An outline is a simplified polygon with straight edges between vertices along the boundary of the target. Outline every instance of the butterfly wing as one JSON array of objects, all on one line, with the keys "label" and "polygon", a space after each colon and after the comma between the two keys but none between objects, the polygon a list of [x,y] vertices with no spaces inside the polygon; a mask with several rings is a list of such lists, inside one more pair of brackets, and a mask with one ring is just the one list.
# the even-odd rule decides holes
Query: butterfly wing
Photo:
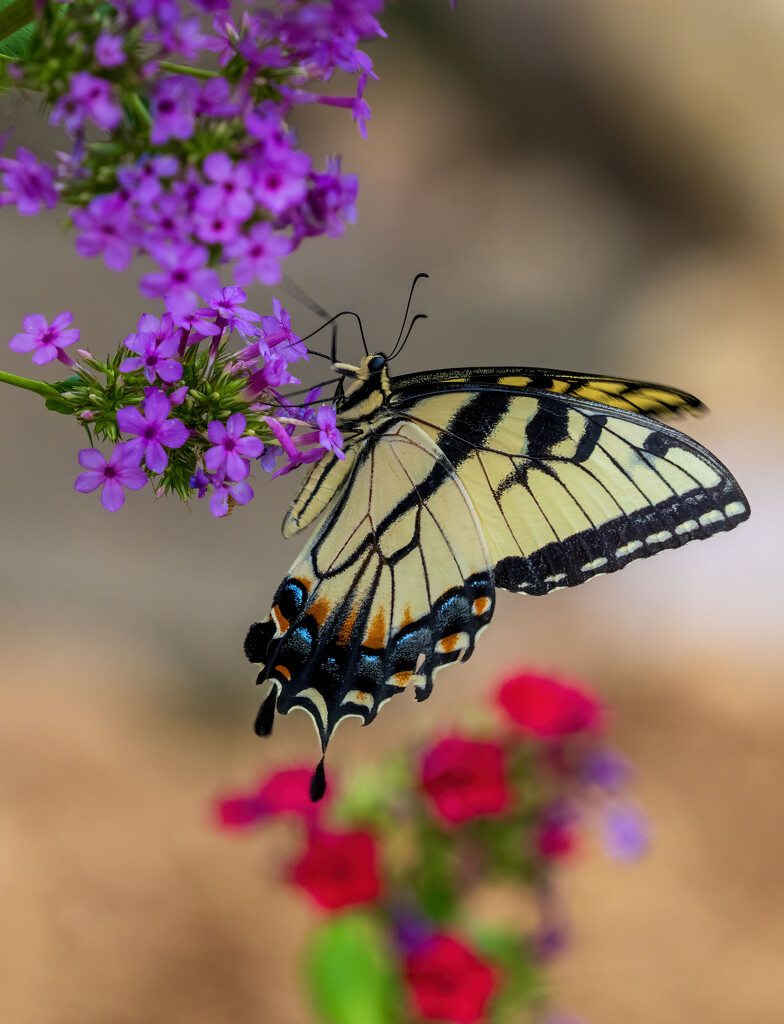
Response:
[{"label": "butterfly wing", "polygon": [[359,450],[348,483],[340,490],[323,523],[278,589],[269,618],[252,626],[245,645],[248,657],[260,667],[259,681],[271,680],[274,690],[261,710],[257,731],[268,731],[274,708],[283,713],[301,707],[312,716],[324,748],[339,720],[353,715],[368,723],[387,699],[410,684],[420,699],[429,694],[435,670],[471,655],[479,631],[489,622],[494,606],[494,587],[485,538],[465,489],[446,458],[419,425],[391,420],[387,429],[367,439]]},{"label": "butterfly wing", "polygon": [[[708,450],[680,432],[633,411],[604,403],[485,378],[479,387],[432,392],[421,397],[421,386],[397,392],[394,408],[420,426],[453,465],[470,498],[487,541],[497,588],[538,595],[581,583],[597,575],[619,570],[634,560],[733,528],[749,516],[748,502],[731,474]],[[673,405],[661,388],[657,414]],[[653,387],[639,384],[633,393],[636,404],[642,391]]]}]

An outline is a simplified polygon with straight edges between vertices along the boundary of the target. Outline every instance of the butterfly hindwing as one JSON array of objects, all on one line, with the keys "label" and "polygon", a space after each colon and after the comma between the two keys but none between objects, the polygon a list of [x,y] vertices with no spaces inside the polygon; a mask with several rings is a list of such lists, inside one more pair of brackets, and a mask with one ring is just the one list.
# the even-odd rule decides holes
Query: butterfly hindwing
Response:
[{"label": "butterfly hindwing", "polygon": [[620,569],[632,561],[733,527],[749,515],[745,498],[730,473],[711,453],[681,432],[632,412],[607,408],[591,401],[539,392],[484,389],[435,395],[399,404],[397,411],[413,418],[452,462],[471,499],[488,543],[497,587],[539,595]]},{"label": "butterfly hindwing", "polygon": [[478,633],[489,622],[494,606],[494,587],[485,540],[464,487],[445,458],[420,427],[405,421],[390,423],[388,429],[363,445],[351,476],[322,525],[279,588],[269,619],[252,627],[247,646],[249,656],[278,689],[277,710],[286,713],[297,706],[311,713],[324,747],[340,719],[352,715],[370,722],[386,699],[412,685],[419,700],[430,693],[434,672],[444,665],[471,656]]}]

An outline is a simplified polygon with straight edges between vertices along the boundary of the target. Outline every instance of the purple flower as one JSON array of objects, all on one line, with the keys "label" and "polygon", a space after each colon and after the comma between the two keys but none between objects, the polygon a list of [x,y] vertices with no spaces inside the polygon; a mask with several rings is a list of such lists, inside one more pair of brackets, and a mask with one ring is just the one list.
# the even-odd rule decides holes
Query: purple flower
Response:
[{"label": "purple flower", "polygon": [[127,59],[123,49],[123,38],[103,31],[98,37],[95,43],[94,53],[97,61],[101,66],[109,68],[119,66],[125,63]]},{"label": "purple flower", "polygon": [[157,82],[153,92],[150,111],[153,123],[150,138],[153,145],[162,145],[171,138],[183,140],[188,139],[193,135],[195,120],[195,105],[200,89],[199,85],[194,79],[184,75],[177,75],[164,78]]},{"label": "purple flower", "polygon": [[588,756],[581,766],[579,773],[581,780],[588,785],[594,785],[606,790],[615,790],[629,782],[631,775],[631,766],[627,758],[611,750],[602,750]]},{"label": "purple flower", "polygon": [[161,390],[151,389],[142,405],[142,411],[133,406],[120,409],[117,413],[117,424],[124,433],[136,435],[135,439],[125,442],[124,447],[132,452],[138,465],[143,454],[148,468],[157,474],[163,472],[168,463],[168,457],[163,446],[174,449],[180,448],[187,441],[189,434],[188,428],[179,420],[168,420],[171,410],[171,404],[169,399]]},{"label": "purple flower", "polygon": [[197,116],[227,118],[236,116],[240,109],[236,103],[230,100],[231,90],[228,82],[222,77],[208,79],[202,85],[201,90],[196,102],[195,112]]},{"label": "purple flower", "polygon": [[626,803],[613,802],[603,812],[601,826],[605,847],[609,855],[618,860],[636,860],[648,851],[650,843],[649,828],[646,818],[635,806]]},{"label": "purple flower", "polygon": [[34,154],[23,146],[16,149],[16,159],[0,158],[0,171],[3,171],[2,182],[7,191],[0,196],[0,206],[16,203],[19,213],[26,216],[38,214],[42,206],[52,208],[56,205],[58,196],[54,186],[54,172],[47,164],[38,161]]},{"label": "purple flower", "polygon": [[345,455],[342,450],[343,444],[343,438],[336,426],[336,410],[331,406],[324,405],[319,408],[316,414],[316,420],[319,431],[319,445],[327,451],[332,451],[339,460],[345,460]]},{"label": "purple flower", "polygon": [[189,479],[189,486],[193,489],[198,491],[197,497],[200,499],[203,498],[212,483],[211,478],[200,469],[197,469],[196,473]]},{"label": "purple flower", "polygon": [[62,120],[68,133],[75,133],[81,129],[85,119],[89,119],[103,130],[110,131],[117,127],[122,117],[121,111],[112,96],[110,83],[85,71],[80,71],[73,74],[70,84],[70,90],[56,102],[50,117],[50,123],[57,124]]},{"label": "purple flower", "polygon": [[253,373],[248,379],[247,386],[247,393],[251,396],[255,396],[268,389],[294,383],[301,383],[298,379],[288,372],[286,359],[270,357],[265,362],[262,368]]},{"label": "purple flower", "polygon": [[217,291],[210,296],[208,300],[210,308],[197,311],[203,315],[208,314],[216,315],[218,319],[224,323],[226,329],[232,331],[236,328],[242,332],[252,333],[257,330],[251,327],[250,323],[262,319],[260,315],[254,311],[240,308],[247,300],[247,294],[240,286],[228,286]]},{"label": "purple flower", "polygon": [[156,376],[168,384],[178,380],[182,377],[182,365],[170,356],[177,354],[179,335],[173,333],[160,342],[152,332],[142,331],[127,337],[123,344],[132,351],[138,353],[138,356],[126,358],[120,365],[120,372],[132,372],[142,368],[149,382],[153,383]]},{"label": "purple flower", "polygon": [[210,210],[198,210],[193,216],[193,231],[200,241],[210,244],[225,246],[235,241],[240,235],[240,222],[233,218],[223,208],[217,207]]},{"label": "purple flower", "polygon": [[[222,331],[214,322],[210,322],[209,317],[214,317],[214,310],[195,309],[192,297],[181,294],[166,295],[166,306],[172,316],[173,323],[180,327],[201,337],[221,335]],[[189,344],[199,340],[198,337],[190,339]]]},{"label": "purple flower", "polygon": [[238,260],[234,270],[235,281],[240,284],[247,284],[257,279],[263,284],[271,285],[279,282],[281,278],[279,259],[292,251],[293,243],[291,239],[279,233],[273,233],[272,225],[266,221],[252,225],[247,236],[242,236],[235,240],[225,251],[229,258]]},{"label": "purple flower", "polygon": [[205,266],[209,255],[207,249],[201,246],[186,243],[177,245],[151,245],[150,253],[164,271],[145,274],[140,280],[140,291],[146,298],[157,298],[174,294],[209,294],[221,285],[217,272]]},{"label": "purple flower", "polygon": [[340,237],[344,230],[344,220],[353,223],[356,219],[356,199],[358,184],[356,176],[340,174],[340,163],[337,158],[328,161],[327,169],[324,173],[314,172],[311,176],[312,182],[304,202],[298,207],[287,212],[284,219],[293,225],[297,243],[304,237],[326,234],[331,237]]},{"label": "purple flower", "polygon": [[66,329],[73,320],[72,312],[65,311],[54,317],[50,326],[41,314],[26,315],[23,319],[24,332],[14,335],[8,345],[12,351],[19,353],[33,352],[32,361],[40,366],[57,359],[68,366],[74,366],[74,360],[62,350],[78,341],[81,333],[79,329]]},{"label": "purple flower", "polygon": [[178,172],[180,167],[177,157],[167,154],[163,154],[152,157],[142,158],[136,164],[119,167],[117,171],[117,177],[120,184],[132,194],[133,199],[136,204],[146,205],[160,196],[164,188],[161,179],[173,179]]},{"label": "purple flower", "polygon": [[107,267],[116,271],[121,271],[126,269],[133,255],[133,247],[137,238],[135,230],[130,222],[131,212],[116,193],[95,197],[85,209],[76,210],[72,215],[72,221],[81,231],[76,240],[76,249],[84,258],[92,258],[102,253]]},{"label": "purple flower", "polygon": [[246,460],[260,456],[264,447],[259,437],[242,437],[246,427],[246,418],[240,413],[233,413],[225,425],[219,421],[212,421],[208,427],[208,436],[213,446],[206,451],[204,458],[205,466],[210,473],[224,472],[228,481],[237,482],[244,480],[249,474],[250,466]]},{"label": "purple flower", "polygon": [[214,517],[222,517],[228,514],[230,510],[230,498],[235,504],[245,505],[253,499],[254,493],[250,485],[246,482],[233,482],[227,479],[219,480],[215,479],[213,483],[214,490],[209,503],[210,511]]},{"label": "purple flower", "polygon": [[107,460],[99,450],[93,448],[79,451],[78,462],[86,471],[77,477],[74,487],[79,493],[89,493],[102,486],[101,502],[104,508],[111,512],[117,511],[125,502],[124,488],[136,490],[141,489],[147,482],[146,474],[139,466],[139,459],[122,444],[118,444]]},{"label": "purple flower", "polygon": [[306,194],[307,188],[306,178],[311,169],[311,158],[302,152],[288,151],[284,158],[274,162],[264,161],[256,172],[253,184],[253,194],[257,201],[278,217],[289,208],[302,202]]},{"label": "purple flower", "polygon": [[277,298],[273,297],[273,316],[262,316],[262,330],[265,342],[273,352],[275,357],[283,359],[289,363],[301,358],[308,360],[307,348],[298,335],[294,334],[291,328],[290,314],[281,304]]},{"label": "purple flower", "polygon": [[204,189],[197,204],[199,212],[211,212],[220,207],[235,220],[244,222],[254,211],[254,203],[249,191],[251,183],[251,172],[247,163],[241,160],[235,164],[225,152],[212,152],[203,161],[202,169],[205,176],[212,184]]}]

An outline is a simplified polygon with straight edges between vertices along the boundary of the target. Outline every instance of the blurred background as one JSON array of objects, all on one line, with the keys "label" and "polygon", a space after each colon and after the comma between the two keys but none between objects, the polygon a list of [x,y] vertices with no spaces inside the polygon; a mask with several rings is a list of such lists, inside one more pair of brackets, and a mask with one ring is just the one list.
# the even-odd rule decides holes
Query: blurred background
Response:
[{"label": "blurred background", "polygon": [[[347,723],[331,748],[331,771],[349,773],[450,721],[469,720],[504,670],[528,665],[583,677],[612,706],[616,744],[638,764],[640,798],[653,822],[654,848],[645,863],[620,869],[589,849],[562,879],[575,930],[575,945],[553,971],[556,1003],[595,1024],[774,1023],[784,1015],[784,810],[784,688],[782,684],[782,339],[784,327],[784,0],[482,0],[463,0],[453,14],[444,0],[400,0],[382,20],[390,38],[369,48],[381,80],[367,91],[374,116],[365,142],[342,111],[309,110],[299,127],[313,155],[337,152],[360,177],[359,222],[340,240],[314,239],[286,264],[290,276],[330,310],[357,309],[371,345],[386,349],[397,335],[410,280],[424,270],[414,309],[428,314],[397,363],[398,371],[476,364],[541,365],[662,381],[695,392],[714,412],[683,426],[730,466],[751,500],[753,518],[739,529],[541,601],[506,595],[474,660],[441,676],[430,702],[394,701],[369,731]],[[250,732],[258,698],[241,646],[248,623],[267,614],[271,596],[298,549],[280,538],[279,524],[299,479],[258,480],[254,504],[216,522],[202,502],[188,508],[135,492],[115,516],[73,490],[82,432],[25,392],[4,388],[0,408],[0,567],[0,1019],[8,1024],[306,1023],[313,1019],[298,983],[298,957],[315,914],[279,881],[287,849],[284,835],[227,839],[210,825],[210,801],[226,788],[250,786],[268,767],[315,759],[313,731],[305,716],[282,720],[266,744]],[[27,312],[72,310],[84,345],[99,355],[114,349],[146,308],[133,279],[77,257],[56,216],[24,219],[4,209],[2,338],[11,338]],[[53,142],[37,121],[35,100],[3,99],[0,130],[15,125],[15,141],[47,154]],[[256,288],[250,306],[264,311],[276,293],[290,309],[301,334],[318,322],[280,291]],[[6,351],[2,368],[25,375],[28,360]],[[359,340],[345,328],[342,358],[356,354]]]}]

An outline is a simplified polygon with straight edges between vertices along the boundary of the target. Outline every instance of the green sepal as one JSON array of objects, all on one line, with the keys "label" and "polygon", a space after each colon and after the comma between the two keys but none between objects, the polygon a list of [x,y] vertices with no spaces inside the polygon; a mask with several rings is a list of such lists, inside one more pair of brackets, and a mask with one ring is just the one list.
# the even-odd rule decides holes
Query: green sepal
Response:
[{"label": "green sepal", "polygon": [[[75,409],[64,401],[60,401],[55,398],[47,398],[45,401],[45,407],[50,410],[65,415],[73,415]],[[50,384],[50,387],[59,392],[64,393],[71,390],[75,386],[81,385],[84,383],[80,377],[75,374],[64,380]]]},{"label": "green sepal", "polygon": [[401,988],[392,953],[385,942],[378,923],[368,913],[356,912],[333,917],[317,930],[311,941],[305,962],[306,976],[313,1004],[320,1019],[327,1024],[398,1024],[403,1018]]},{"label": "green sepal", "polygon": [[24,59],[28,54],[31,48],[31,44],[35,31],[35,13],[34,0],[0,0],[0,55],[19,60]]}]

